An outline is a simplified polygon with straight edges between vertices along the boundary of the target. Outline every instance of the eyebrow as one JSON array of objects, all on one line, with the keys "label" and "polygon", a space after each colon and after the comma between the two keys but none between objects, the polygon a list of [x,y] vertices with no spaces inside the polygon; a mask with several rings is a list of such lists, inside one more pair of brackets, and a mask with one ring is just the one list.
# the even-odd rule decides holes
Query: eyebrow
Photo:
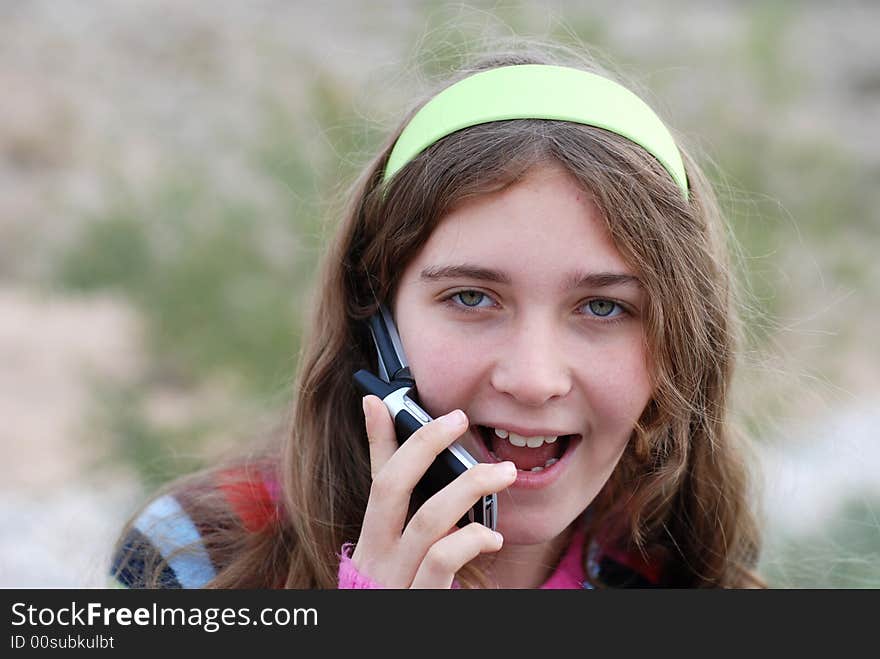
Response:
[{"label": "eyebrow", "polygon": [[[448,279],[459,279],[463,278],[509,285],[512,283],[510,276],[501,271],[468,264],[459,265],[431,266],[424,268],[420,275],[420,280],[424,282],[430,282]],[[605,272],[575,272],[568,276],[562,286],[562,290],[566,291],[584,287],[595,288],[602,288],[616,286],[631,286],[642,287],[641,281],[633,275],[625,273]]]}]

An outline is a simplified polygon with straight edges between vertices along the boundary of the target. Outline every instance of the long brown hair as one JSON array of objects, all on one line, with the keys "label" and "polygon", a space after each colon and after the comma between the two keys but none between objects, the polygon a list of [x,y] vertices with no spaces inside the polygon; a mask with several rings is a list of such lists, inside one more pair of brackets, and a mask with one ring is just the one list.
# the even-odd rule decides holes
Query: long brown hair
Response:
[{"label": "long brown hair", "polygon": [[[663,561],[665,585],[739,587],[761,584],[752,571],[758,559],[759,536],[749,497],[749,468],[742,445],[728,418],[729,392],[739,331],[723,221],[710,183],[683,149],[690,190],[688,201],[661,165],[641,148],[619,136],[594,127],[548,120],[514,120],[475,126],[443,138],[403,168],[387,186],[381,178],[389,152],[405,123],[430,96],[415,106],[355,183],[321,268],[306,340],[301,354],[288,435],[254,463],[275,465],[282,492],[281,519],[259,532],[245,530],[207,485],[191,508],[208,523],[201,526],[214,557],[223,556],[223,564],[208,587],[258,587],[335,588],[340,546],[357,539],[370,489],[369,457],[360,402],[350,377],[355,370],[375,367],[365,321],[380,302],[393,299],[398,277],[454,203],[514,183],[536,164],[558,162],[593,195],[617,248],[645,285],[648,303],[644,321],[654,392],[616,469],[591,506],[586,542],[610,543]],[[535,52],[495,55],[461,71],[442,87],[477,70],[512,64],[565,62]],[[166,491],[190,489],[212,477],[212,471],[169,486]]]}]

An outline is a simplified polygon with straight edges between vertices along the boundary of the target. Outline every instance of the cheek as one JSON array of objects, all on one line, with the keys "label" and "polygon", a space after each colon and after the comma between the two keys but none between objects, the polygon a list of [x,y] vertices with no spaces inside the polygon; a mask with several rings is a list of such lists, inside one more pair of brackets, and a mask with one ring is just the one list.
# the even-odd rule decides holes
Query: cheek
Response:
[{"label": "cheek", "polygon": [[478,378],[479,365],[475,362],[472,351],[464,350],[460,342],[449,340],[449,334],[433,333],[428,329],[404,340],[412,374],[416,381],[420,399],[427,410],[434,413],[446,412],[455,407],[466,407],[468,395]]},{"label": "cheek", "polygon": [[647,365],[646,353],[640,345],[628,345],[605,355],[605,368],[594,369],[594,374],[589,378],[591,399],[601,412],[600,418],[609,426],[625,425],[631,428],[640,417],[651,396],[653,389]]}]

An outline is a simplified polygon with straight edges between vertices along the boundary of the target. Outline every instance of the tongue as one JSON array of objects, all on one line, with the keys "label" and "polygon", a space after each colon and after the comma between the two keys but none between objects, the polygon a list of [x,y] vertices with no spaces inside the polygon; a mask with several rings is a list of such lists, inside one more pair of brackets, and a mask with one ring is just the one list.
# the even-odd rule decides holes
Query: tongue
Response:
[{"label": "tongue", "polygon": [[515,447],[507,440],[503,440],[492,434],[492,452],[502,461],[512,461],[518,469],[526,471],[538,466],[543,467],[550,458],[560,458],[562,451],[561,440],[549,444],[545,443],[536,448],[522,447]]}]

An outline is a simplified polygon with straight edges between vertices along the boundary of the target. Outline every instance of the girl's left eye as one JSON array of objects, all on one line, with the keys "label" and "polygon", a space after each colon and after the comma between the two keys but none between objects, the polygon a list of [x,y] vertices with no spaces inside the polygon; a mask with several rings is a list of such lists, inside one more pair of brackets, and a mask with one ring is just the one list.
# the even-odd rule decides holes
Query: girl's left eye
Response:
[{"label": "girl's left eye", "polygon": [[584,308],[588,309],[590,315],[599,318],[605,319],[610,318],[614,318],[625,312],[621,305],[611,300],[603,299],[595,299],[585,303]]}]

